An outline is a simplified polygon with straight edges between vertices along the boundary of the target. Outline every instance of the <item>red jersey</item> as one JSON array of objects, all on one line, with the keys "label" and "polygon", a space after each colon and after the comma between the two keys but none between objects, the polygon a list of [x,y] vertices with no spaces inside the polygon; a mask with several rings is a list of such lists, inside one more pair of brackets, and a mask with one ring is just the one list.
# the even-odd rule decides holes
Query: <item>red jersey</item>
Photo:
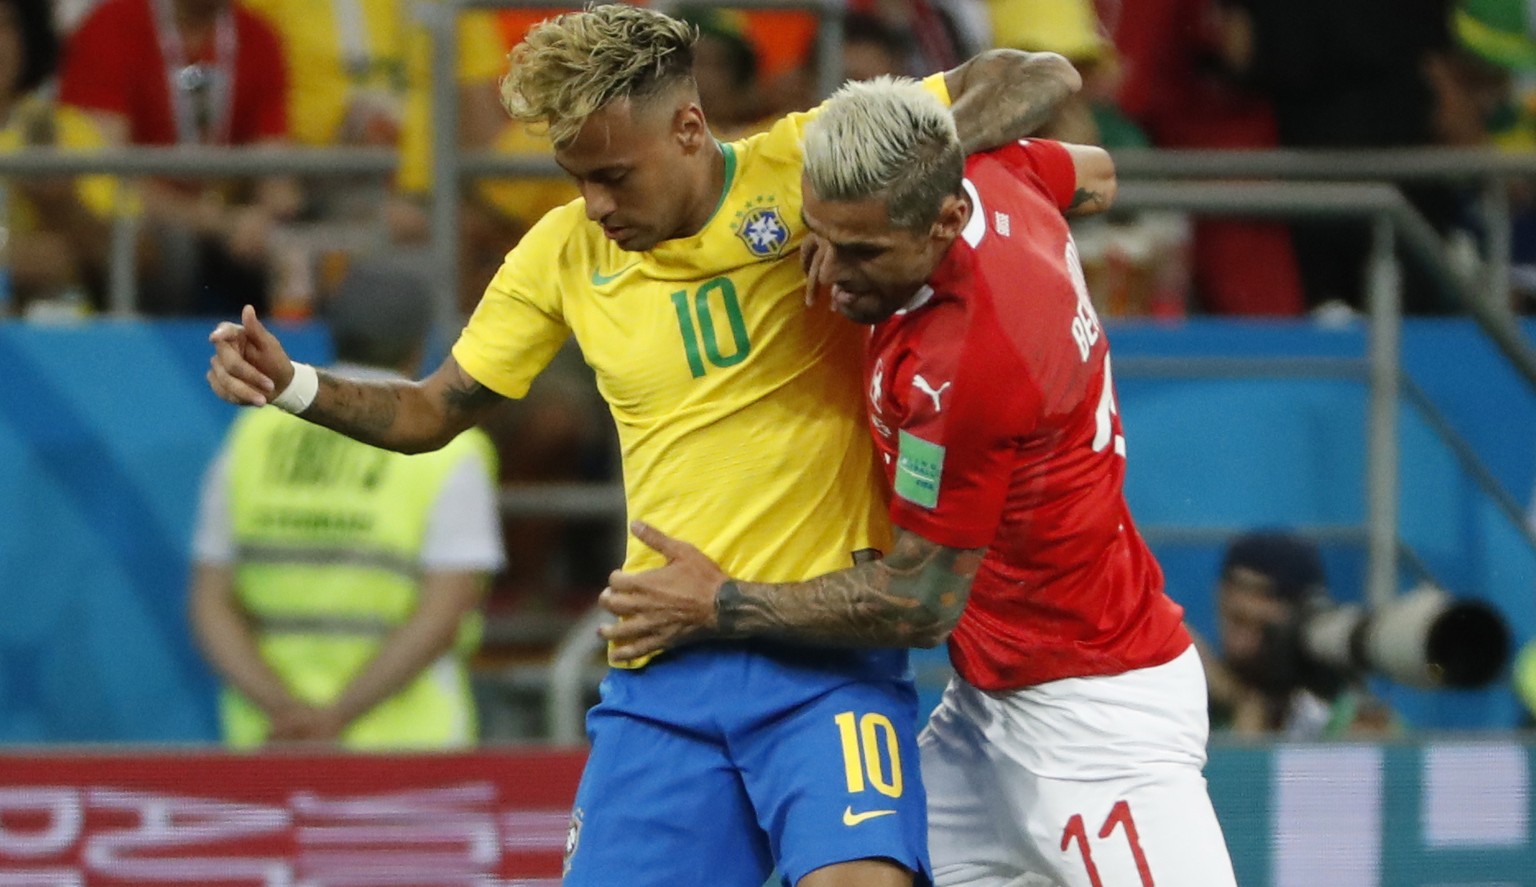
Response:
[{"label": "red jersey", "polygon": [[285,62],[279,39],[268,24],[236,3],[218,20],[212,37],[201,45],[183,45],[174,28],[165,26],[170,0],[106,0],[84,20],[69,41],[60,80],[60,100],[65,104],[122,115],[128,120],[130,144],[165,145],[186,142],[237,145],[284,137],[287,133]]},{"label": "red jersey", "polygon": [[872,431],[892,487],[891,514],[894,524],[945,546],[988,549],[948,649],[960,675],[982,690],[1014,689],[1063,678],[1113,674],[1168,662],[1190,645],[1180,607],[1164,594],[1162,572],[1134,526],[1124,496],[1125,446],[1113,392],[1108,344],[1091,303],[1063,211],[1070,203],[1077,182],[1070,154],[1057,142],[1025,141],[968,159],[966,189],[974,207],[968,223],[912,305],[873,328],[866,371]]}]

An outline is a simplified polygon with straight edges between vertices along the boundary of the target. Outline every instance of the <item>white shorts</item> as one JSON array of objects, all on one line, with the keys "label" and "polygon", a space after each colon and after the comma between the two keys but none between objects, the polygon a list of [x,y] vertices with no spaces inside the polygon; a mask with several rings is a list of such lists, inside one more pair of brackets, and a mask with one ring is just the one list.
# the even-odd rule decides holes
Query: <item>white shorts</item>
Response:
[{"label": "white shorts", "polygon": [[1229,855],[1202,776],[1208,732],[1205,679],[1194,647],[1167,664],[1112,676],[1064,679],[1016,691],[989,693],[953,678],[919,741],[922,771],[929,798],[930,848],[937,887],[1236,887]]}]

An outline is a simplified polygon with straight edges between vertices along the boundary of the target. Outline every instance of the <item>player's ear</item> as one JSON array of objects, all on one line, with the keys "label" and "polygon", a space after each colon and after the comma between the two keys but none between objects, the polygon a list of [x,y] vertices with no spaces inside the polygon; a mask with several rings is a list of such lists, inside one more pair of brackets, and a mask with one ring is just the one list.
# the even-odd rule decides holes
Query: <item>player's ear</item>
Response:
[{"label": "player's ear", "polygon": [[944,197],[939,210],[938,216],[932,227],[932,236],[937,240],[948,241],[958,237],[968,218],[969,203],[958,195],[951,194]]},{"label": "player's ear", "polygon": [[673,121],[673,134],[685,153],[692,154],[709,143],[712,138],[703,110],[697,102],[688,102],[676,110]]}]

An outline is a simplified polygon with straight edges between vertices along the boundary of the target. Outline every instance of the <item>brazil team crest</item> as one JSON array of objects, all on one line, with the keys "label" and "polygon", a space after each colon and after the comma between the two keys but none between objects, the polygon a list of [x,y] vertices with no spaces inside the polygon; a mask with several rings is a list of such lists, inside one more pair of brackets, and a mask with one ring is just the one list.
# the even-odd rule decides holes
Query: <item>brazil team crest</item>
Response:
[{"label": "brazil team crest", "polygon": [[759,195],[750,202],[746,208],[736,214],[733,230],[753,255],[762,258],[773,258],[781,256],[790,238],[790,231],[774,201],[773,195]]}]

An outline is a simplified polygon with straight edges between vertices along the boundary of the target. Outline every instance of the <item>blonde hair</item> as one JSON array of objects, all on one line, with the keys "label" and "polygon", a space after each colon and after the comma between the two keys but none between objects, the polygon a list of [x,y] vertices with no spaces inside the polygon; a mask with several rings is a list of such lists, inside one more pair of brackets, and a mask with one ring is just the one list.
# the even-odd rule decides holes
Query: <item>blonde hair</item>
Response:
[{"label": "blonde hair", "polygon": [[588,117],[611,102],[626,98],[643,100],[678,82],[691,82],[696,27],[654,11],[622,4],[609,4],[553,17],[536,25],[509,55],[510,70],[501,83],[502,102],[512,118],[530,126],[545,127],[551,140],[558,146],[572,140]]},{"label": "blonde hair", "polygon": [[819,115],[807,125],[804,138],[804,171],[809,187],[823,200],[861,200],[878,196],[885,198],[891,223],[911,230],[929,225],[937,218],[944,196],[960,192],[964,171],[964,157],[951,113],[915,79],[883,76],[870,81],[847,83],[828,99]]}]

